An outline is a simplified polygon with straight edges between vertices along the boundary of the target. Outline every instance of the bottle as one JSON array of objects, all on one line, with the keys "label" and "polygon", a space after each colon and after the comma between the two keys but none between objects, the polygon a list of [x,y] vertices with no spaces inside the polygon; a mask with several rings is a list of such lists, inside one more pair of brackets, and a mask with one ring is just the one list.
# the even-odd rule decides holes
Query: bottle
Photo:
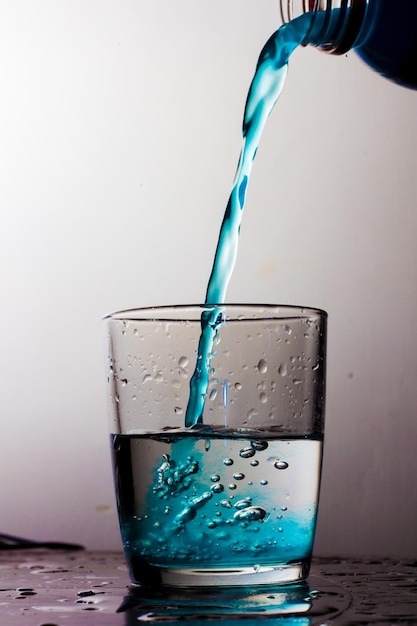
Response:
[{"label": "bottle", "polygon": [[352,49],[373,69],[385,77],[399,84],[417,90],[417,0],[280,0],[282,20],[288,22],[303,14],[311,14],[311,24],[303,45],[313,45],[325,52],[342,55]]}]

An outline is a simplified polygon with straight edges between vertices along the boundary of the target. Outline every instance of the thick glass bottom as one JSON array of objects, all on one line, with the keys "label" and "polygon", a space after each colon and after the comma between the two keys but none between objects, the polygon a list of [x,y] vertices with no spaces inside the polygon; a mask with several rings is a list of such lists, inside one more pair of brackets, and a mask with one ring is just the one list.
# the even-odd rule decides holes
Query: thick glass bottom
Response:
[{"label": "thick glass bottom", "polygon": [[198,568],[146,568],[146,574],[142,568],[137,569],[133,566],[131,570],[131,576],[134,584],[141,585],[157,584],[174,588],[183,587],[195,588],[206,587],[229,587],[275,585],[296,583],[306,579],[310,568],[310,559],[297,562],[270,566],[256,565],[252,567],[228,568],[212,568],[208,569]]}]

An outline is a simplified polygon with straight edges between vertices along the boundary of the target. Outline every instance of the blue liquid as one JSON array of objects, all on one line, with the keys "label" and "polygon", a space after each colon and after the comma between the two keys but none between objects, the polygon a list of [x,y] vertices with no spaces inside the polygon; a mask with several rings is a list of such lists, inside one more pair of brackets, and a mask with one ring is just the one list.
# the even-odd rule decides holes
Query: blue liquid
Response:
[{"label": "blue liquid", "polygon": [[[190,394],[185,419],[185,426],[190,427],[203,423],[203,414],[209,378],[210,359],[215,335],[221,325],[222,317],[222,307],[217,305],[225,302],[227,290],[236,260],[241,222],[250,176],[260,140],[268,118],[283,89],[287,72],[288,60],[293,52],[306,38],[311,29],[312,21],[309,13],[279,28],[266,43],[259,57],[255,74],[249,90],[244,113],[242,129],[243,142],[234,183],[226,208],[220,232],[213,265],[207,288],[205,302],[213,307],[211,311],[205,311],[202,315],[201,324],[202,330],[198,348],[196,367],[190,383]],[[318,21],[315,19],[315,28],[319,26]]]},{"label": "blue liquid", "polygon": [[113,435],[114,464],[118,490],[118,504],[124,547],[133,578],[138,582],[147,582],[157,568],[252,568],[283,565],[289,562],[308,563],[314,538],[321,459],[322,443],[318,438],[268,439],[251,440],[225,432],[204,436],[191,431],[159,435]]}]

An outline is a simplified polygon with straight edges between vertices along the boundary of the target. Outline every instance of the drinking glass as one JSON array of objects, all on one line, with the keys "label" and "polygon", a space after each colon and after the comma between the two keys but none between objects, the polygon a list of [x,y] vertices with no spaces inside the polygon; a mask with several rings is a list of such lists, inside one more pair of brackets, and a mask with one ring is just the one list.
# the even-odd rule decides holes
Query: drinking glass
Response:
[{"label": "drinking glass", "polygon": [[[316,525],[324,430],[326,331],[326,313],[317,309],[280,305],[225,304],[154,307],[109,314],[104,320],[107,350],[107,390],[115,486],[121,533],[132,584],[172,587],[224,587],[274,585],[304,580],[308,575]],[[198,410],[191,410],[190,382],[198,401]]]}]

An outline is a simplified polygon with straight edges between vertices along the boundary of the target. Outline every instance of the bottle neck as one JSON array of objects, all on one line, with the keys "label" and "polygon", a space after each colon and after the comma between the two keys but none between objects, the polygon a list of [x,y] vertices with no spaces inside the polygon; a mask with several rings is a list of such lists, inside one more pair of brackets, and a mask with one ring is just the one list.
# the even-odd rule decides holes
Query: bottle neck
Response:
[{"label": "bottle neck", "polygon": [[362,38],[362,30],[368,10],[372,0],[280,0],[281,15],[283,22],[287,23],[304,14],[311,13],[311,26],[302,45],[314,45],[326,53],[341,55],[346,53],[357,45]]}]

